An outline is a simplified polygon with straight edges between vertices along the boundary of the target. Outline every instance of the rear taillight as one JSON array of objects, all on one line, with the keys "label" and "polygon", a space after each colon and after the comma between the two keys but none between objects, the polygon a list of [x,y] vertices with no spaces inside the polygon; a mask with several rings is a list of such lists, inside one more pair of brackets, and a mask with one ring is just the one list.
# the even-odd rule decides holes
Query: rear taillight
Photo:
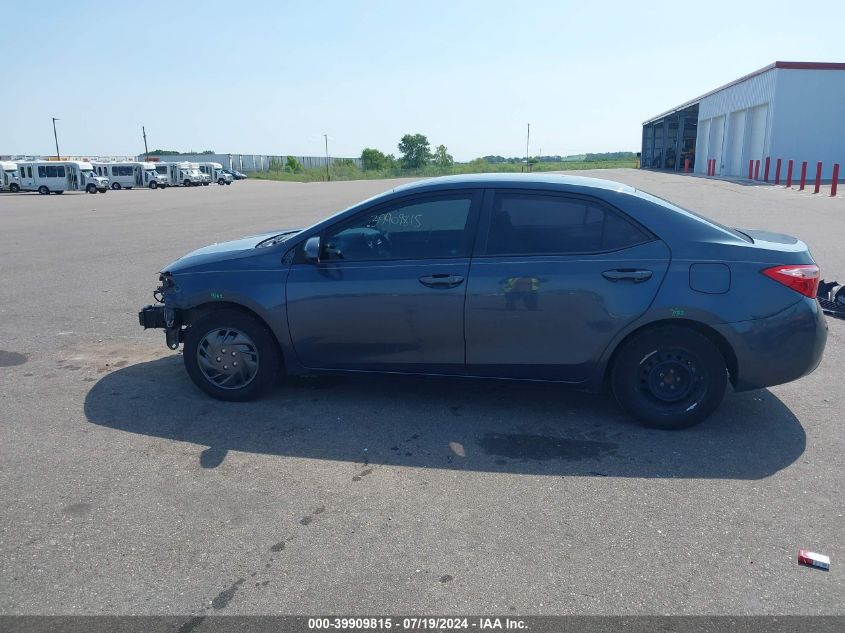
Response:
[{"label": "rear taillight", "polygon": [[783,265],[771,267],[760,271],[766,276],[808,297],[812,298],[816,298],[820,277],[820,271],[817,265],[810,264],[804,264],[800,265]]}]

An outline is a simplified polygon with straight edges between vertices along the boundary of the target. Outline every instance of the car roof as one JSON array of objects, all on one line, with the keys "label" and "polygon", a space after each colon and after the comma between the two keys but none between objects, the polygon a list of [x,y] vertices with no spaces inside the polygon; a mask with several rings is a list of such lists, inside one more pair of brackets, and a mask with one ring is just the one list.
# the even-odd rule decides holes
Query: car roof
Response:
[{"label": "car roof", "polygon": [[549,173],[480,173],[430,178],[417,181],[399,186],[393,189],[393,193],[419,192],[466,187],[497,187],[516,188],[520,187],[537,188],[558,188],[562,189],[589,188],[616,191],[632,194],[636,191],[633,187],[614,181],[597,178]]}]

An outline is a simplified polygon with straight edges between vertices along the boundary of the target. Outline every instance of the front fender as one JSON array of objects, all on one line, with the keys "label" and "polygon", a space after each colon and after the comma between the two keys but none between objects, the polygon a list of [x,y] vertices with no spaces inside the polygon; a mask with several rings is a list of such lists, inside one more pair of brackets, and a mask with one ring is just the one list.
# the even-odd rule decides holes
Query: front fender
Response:
[{"label": "front fender", "polygon": [[287,320],[285,289],[289,269],[284,267],[273,270],[194,272],[173,275],[175,287],[163,297],[165,305],[174,308],[187,318],[186,324],[190,325],[190,315],[199,311],[213,310],[217,305],[221,308],[234,305],[244,308],[253,313],[267,325],[277,340],[286,362],[294,358]]}]

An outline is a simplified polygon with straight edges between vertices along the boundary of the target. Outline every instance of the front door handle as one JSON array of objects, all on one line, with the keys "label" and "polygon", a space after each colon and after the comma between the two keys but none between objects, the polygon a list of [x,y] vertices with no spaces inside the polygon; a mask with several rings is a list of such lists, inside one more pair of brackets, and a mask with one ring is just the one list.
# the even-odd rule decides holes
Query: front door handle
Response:
[{"label": "front door handle", "polygon": [[426,286],[434,288],[452,288],[461,284],[464,280],[463,276],[444,273],[439,273],[427,276],[423,276],[419,278],[420,283]]},{"label": "front door handle", "polygon": [[603,277],[613,282],[624,282],[641,283],[650,279],[653,274],[651,270],[637,269],[615,269],[602,272]]}]

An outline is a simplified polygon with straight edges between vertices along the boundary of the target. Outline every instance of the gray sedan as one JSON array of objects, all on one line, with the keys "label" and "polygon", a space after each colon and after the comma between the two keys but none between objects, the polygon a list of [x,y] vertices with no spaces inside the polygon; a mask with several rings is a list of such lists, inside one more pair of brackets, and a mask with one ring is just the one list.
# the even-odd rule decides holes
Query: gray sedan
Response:
[{"label": "gray sedan", "polygon": [[803,241],[767,231],[729,228],[627,185],[598,179],[549,175],[479,175],[433,179],[402,186],[356,205],[306,229],[274,232],[198,249],[163,268],[155,304],[142,309],[138,317],[145,328],[163,328],[171,350],[183,343],[186,370],[199,389],[216,398],[239,401],[255,398],[284,376],[307,373],[380,372],[552,381],[598,392],[608,385],[623,408],[643,423],[662,428],[684,428],[704,420],[720,404],[729,381],[736,390],[755,389],[794,380],[811,372],[821,360],[828,329],[815,296],[820,272]]}]

